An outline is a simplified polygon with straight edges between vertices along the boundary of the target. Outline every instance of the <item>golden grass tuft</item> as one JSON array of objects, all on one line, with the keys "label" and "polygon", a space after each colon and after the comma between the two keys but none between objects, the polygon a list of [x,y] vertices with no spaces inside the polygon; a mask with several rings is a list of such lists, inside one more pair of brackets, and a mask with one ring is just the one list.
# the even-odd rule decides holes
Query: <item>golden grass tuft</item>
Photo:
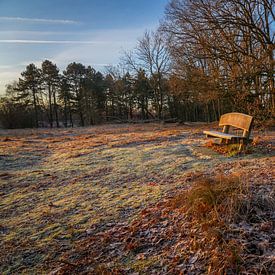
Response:
[{"label": "golden grass tuft", "polygon": [[186,205],[187,203],[188,213],[189,213],[201,220],[208,219],[206,220],[213,219],[221,221],[224,218],[232,220],[236,214],[235,210],[238,206],[243,195],[248,193],[248,186],[244,183],[236,176],[229,175],[227,176],[219,176],[214,178],[204,177],[198,180],[190,190],[186,194],[187,198]]},{"label": "golden grass tuft", "polygon": [[195,239],[194,248],[203,251],[208,254],[206,265],[208,274],[227,274],[228,272],[239,273],[243,263],[241,255],[243,251],[243,247],[238,241],[229,237],[231,233],[230,224],[234,223],[241,219],[244,220],[249,219],[249,214],[251,211],[248,206],[252,207],[252,203],[253,197],[250,189],[247,183],[241,180],[238,176],[232,175],[223,176],[209,177],[205,176],[198,179],[194,182],[191,188],[174,197],[169,203],[169,207],[183,211],[191,220],[193,229],[198,229],[201,235]]},{"label": "golden grass tuft", "polygon": [[248,194],[249,190],[248,185],[241,181],[239,177],[234,175],[224,176],[220,176],[212,177],[202,176],[196,179],[190,189],[183,192],[174,197],[169,203],[171,208],[179,208],[183,207],[186,212],[199,220],[212,219],[221,220],[225,214],[227,218],[233,218],[235,211],[238,207],[243,196]]},{"label": "golden grass tuft", "polygon": [[[251,186],[242,178],[236,175],[229,174],[225,176],[207,177],[203,177],[195,182],[191,189],[185,192],[184,197],[185,202],[182,206],[191,218],[194,225],[199,227],[203,232],[206,243],[202,244],[198,238],[198,246],[206,250],[209,255],[208,260],[208,274],[216,274],[239,273],[245,271],[247,262],[245,261],[246,249],[238,235],[232,230],[232,226],[235,227],[240,223],[253,224],[257,223],[264,224],[265,220],[269,213],[274,213],[275,209],[275,205],[274,194],[264,195]],[[260,259],[254,259],[255,263]],[[260,213],[265,213],[262,217]]]}]

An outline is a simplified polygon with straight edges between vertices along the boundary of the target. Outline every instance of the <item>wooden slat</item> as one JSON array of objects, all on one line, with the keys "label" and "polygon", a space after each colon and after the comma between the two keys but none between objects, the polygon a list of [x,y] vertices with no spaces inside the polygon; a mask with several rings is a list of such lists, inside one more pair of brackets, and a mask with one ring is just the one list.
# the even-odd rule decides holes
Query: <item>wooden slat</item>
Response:
[{"label": "wooden slat", "polygon": [[254,117],[245,114],[239,113],[229,113],[222,115],[219,122],[219,126],[226,126],[228,125],[245,130],[245,131],[250,132],[252,124],[253,118]]},{"label": "wooden slat", "polygon": [[205,132],[202,132],[208,136],[216,137],[224,139],[230,139],[228,140],[235,139],[239,139],[240,137],[235,135],[224,133],[216,131],[204,131]]}]

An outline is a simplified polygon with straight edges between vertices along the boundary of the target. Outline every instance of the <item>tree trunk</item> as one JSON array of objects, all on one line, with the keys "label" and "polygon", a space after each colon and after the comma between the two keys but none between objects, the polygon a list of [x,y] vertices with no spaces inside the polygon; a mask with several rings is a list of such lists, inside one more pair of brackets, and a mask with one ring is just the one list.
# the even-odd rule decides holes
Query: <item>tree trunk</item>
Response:
[{"label": "tree trunk", "polygon": [[53,92],[54,106],[55,115],[56,123],[57,128],[59,128],[59,123],[58,112],[58,108],[56,100],[56,94],[54,90]]},{"label": "tree trunk", "polygon": [[48,89],[49,101],[49,119],[50,127],[53,128],[53,118],[52,103],[52,93],[50,85],[48,85]]},{"label": "tree trunk", "polygon": [[67,119],[68,121],[67,114],[67,100],[65,97],[64,104],[64,125],[67,129]]},{"label": "tree trunk", "polygon": [[33,103],[35,111],[35,127],[38,128],[38,110],[37,105],[36,92],[34,88],[32,91],[33,101]]},{"label": "tree trunk", "polygon": [[69,110],[70,122],[72,129],[74,125],[73,124],[72,112],[71,108],[71,104],[69,101],[68,104]]}]

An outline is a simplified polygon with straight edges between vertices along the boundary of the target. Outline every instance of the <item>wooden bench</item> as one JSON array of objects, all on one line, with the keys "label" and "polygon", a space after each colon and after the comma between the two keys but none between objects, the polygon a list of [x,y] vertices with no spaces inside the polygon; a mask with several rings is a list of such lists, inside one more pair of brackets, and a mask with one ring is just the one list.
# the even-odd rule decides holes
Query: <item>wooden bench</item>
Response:
[{"label": "wooden bench", "polygon": [[[229,113],[222,115],[219,122],[219,126],[222,126],[223,128],[222,132],[214,131],[204,131],[203,133],[208,137],[213,137],[220,138],[220,143],[223,144],[223,143],[228,144],[236,144],[236,143],[240,144],[239,149],[240,150],[242,150],[246,144],[250,142],[250,135],[253,121],[253,117],[245,114],[239,113]],[[242,135],[239,135],[232,133],[229,132],[230,127],[233,127],[237,129],[241,129],[242,131]]]}]

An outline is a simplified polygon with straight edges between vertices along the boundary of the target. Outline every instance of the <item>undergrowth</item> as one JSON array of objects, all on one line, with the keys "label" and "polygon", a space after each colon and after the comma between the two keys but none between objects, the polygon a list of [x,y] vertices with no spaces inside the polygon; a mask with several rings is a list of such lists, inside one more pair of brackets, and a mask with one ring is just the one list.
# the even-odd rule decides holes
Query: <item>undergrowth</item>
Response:
[{"label": "undergrowth", "polygon": [[218,144],[214,142],[212,140],[205,143],[205,146],[221,154],[225,155],[229,157],[233,157],[235,156],[251,154],[251,153],[255,152],[255,146],[250,144],[246,145],[244,149],[243,150],[239,150],[239,144],[227,144],[229,145],[223,144]]},{"label": "undergrowth", "polygon": [[264,155],[269,154],[273,152],[274,154],[274,142],[271,141],[264,137],[263,132],[260,136],[258,135],[254,137],[252,141],[245,146],[242,150],[239,150],[239,144],[220,144],[214,141],[215,140],[210,140],[205,143],[204,146],[213,150],[214,151],[226,156],[231,157],[247,155],[254,154],[259,154]]},{"label": "undergrowth", "polygon": [[230,270],[235,272],[239,272],[239,268],[241,263],[241,259],[240,255],[241,249],[240,245],[234,240],[227,239],[228,224],[232,222],[239,216],[239,212],[243,196],[249,192],[247,186],[237,177],[224,177],[210,178],[204,178],[196,183],[194,187],[187,193],[187,213],[192,216],[194,221],[201,226],[205,233],[206,239],[209,244],[211,244],[211,249],[208,248],[209,256],[208,273],[222,273]]},{"label": "undergrowth", "polygon": [[213,178],[209,177],[203,177],[195,182],[191,189],[178,195],[170,201],[169,206],[175,209],[179,208],[187,214],[191,219],[193,226],[201,231],[201,237],[196,238],[195,249],[204,251],[208,254],[205,266],[208,274],[218,274],[239,273],[244,271],[245,262],[243,256],[245,252],[245,248],[239,240],[234,238],[234,233],[232,233],[232,225],[241,222],[250,222],[256,216],[255,209],[260,209],[263,211],[275,211],[275,204],[272,198],[265,198],[253,194],[248,184],[240,179],[239,177],[230,175],[231,176],[221,176]]},{"label": "undergrowth", "polygon": [[222,221],[225,217],[227,221],[232,220],[236,214],[236,209],[240,203],[243,195],[248,193],[248,187],[236,176],[232,176],[228,177],[222,176],[223,177],[209,178],[205,177],[197,181],[191,189],[186,193],[187,198],[186,203],[188,209],[188,213],[202,221],[203,220],[208,220]]}]

